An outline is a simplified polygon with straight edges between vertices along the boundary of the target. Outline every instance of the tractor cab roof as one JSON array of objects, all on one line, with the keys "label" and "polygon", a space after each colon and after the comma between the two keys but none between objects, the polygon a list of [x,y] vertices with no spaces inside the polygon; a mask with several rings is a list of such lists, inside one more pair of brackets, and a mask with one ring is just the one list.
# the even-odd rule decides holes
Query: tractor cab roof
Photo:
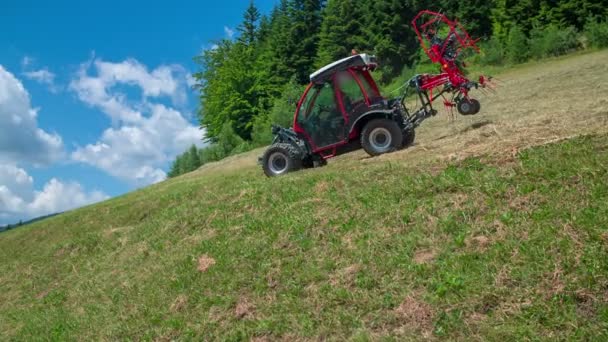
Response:
[{"label": "tractor cab roof", "polygon": [[337,61],[330,64],[318,70],[310,75],[311,82],[319,84],[323,83],[333,76],[335,73],[349,69],[358,67],[363,68],[367,68],[373,71],[377,66],[376,57],[371,55],[363,54],[357,54]]}]

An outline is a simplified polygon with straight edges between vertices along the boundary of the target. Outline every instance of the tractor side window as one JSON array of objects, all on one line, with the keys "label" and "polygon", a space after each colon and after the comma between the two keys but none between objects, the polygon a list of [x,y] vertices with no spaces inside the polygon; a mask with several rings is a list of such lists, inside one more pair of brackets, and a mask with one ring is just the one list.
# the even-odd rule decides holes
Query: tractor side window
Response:
[{"label": "tractor side window", "polygon": [[370,99],[381,96],[374,89],[374,88],[370,83],[364,72],[360,70],[357,71],[357,76],[361,83],[365,91]]},{"label": "tractor side window", "polygon": [[345,71],[337,74],[336,77],[336,81],[338,85],[346,113],[352,112],[353,107],[360,103],[365,103],[365,97],[359,85],[351,73]]}]

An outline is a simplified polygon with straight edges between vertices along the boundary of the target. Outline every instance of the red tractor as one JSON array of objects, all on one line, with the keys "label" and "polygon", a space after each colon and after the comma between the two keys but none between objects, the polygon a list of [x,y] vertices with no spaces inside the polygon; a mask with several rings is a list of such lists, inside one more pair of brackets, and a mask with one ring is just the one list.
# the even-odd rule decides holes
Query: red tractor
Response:
[{"label": "red tractor", "polygon": [[[437,75],[417,75],[408,81],[406,90],[402,97],[391,99],[383,97],[370,73],[377,68],[376,57],[364,54],[356,54],[330,64],[310,75],[310,83],[297,105],[292,128],[288,129],[276,126],[272,128],[275,140],[260,159],[265,174],[270,177],[298,170],[325,165],[327,159],[362,147],[369,155],[374,156],[395,151],[411,145],[415,138],[415,129],[426,119],[437,114],[432,105],[433,100],[448,93],[452,93],[452,99],[443,101],[447,108],[456,107],[462,115],[472,115],[480,111],[479,101],[469,98],[469,90],[484,85],[485,79],[480,77],[479,82],[469,81],[460,70],[457,58],[461,51],[469,46],[476,50],[475,43],[457,22],[451,21],[441,14],[424,11],[414,19],[413,24],[423,48],[433,62],[440,64],[442,73]],[[415,95],[420,101],[422,107],[411,113],[404,103],[411,88],[415,91]],[[437,95],[432,97],[436,88]],[[425,15],[431,17],[424,20]]]}]

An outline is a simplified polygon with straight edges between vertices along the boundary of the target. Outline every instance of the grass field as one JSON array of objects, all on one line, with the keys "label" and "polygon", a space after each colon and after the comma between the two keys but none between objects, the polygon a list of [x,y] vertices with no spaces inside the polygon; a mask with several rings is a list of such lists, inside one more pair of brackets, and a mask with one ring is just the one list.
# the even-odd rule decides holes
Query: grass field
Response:
[{"label": "grass field", "polygon": [[0,340],[342,340],[596,340],[608,340],[608,95],[608,50],[526,65],[500,74],[498,94],[481,98],[483,109],[479,116],[450,118],[444,114],[425,123],[418,133],[417,144],[413,148],[372,159],[360,151],[337,158],[325,167],[268,180],[254,163],[259,150],[206,166],[200,170],[106,202],[67,213],[0,235]]}]

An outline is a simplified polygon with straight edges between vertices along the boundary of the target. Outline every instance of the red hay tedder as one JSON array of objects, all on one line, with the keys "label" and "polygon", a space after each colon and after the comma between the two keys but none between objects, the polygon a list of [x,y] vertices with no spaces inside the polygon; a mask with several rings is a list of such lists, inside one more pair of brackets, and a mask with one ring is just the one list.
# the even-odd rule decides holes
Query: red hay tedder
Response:
[{"label": "red hay tedder", "polygon": [[[267,177],[276,176],[301,169],[322,166],[330,158],[362,147],[369,155],[374,156],[398,150],[414,143],[415,129],[426,119],[437,114],[432,104],[440,96],[447,109],[456,108],[461,115],[474,115],[480,111],[480,102],[468,96],[471,90],[486,86],[487,79],[482,76],[476,81],[469,80],[462,71],[463,63],[457,59],[466,48],[479,53],[476,42],[457,21],[452,21],[442,14],[425,10],[420,12],[412,22],[422,48],[432,62],[440,65],[440,74],[417,74],[405,84],[406,91],[398,98],[389,99],[382,96],[370,72],[377,68],[376,57],[365,54],[356,54],[330,64],[310,75],[310,83],[297,105],[292,129],[273,126],[274,141],[259,160]],[[408,110],[405,99],[411,95],[416,96],[422,105],[414,111]]]}]

